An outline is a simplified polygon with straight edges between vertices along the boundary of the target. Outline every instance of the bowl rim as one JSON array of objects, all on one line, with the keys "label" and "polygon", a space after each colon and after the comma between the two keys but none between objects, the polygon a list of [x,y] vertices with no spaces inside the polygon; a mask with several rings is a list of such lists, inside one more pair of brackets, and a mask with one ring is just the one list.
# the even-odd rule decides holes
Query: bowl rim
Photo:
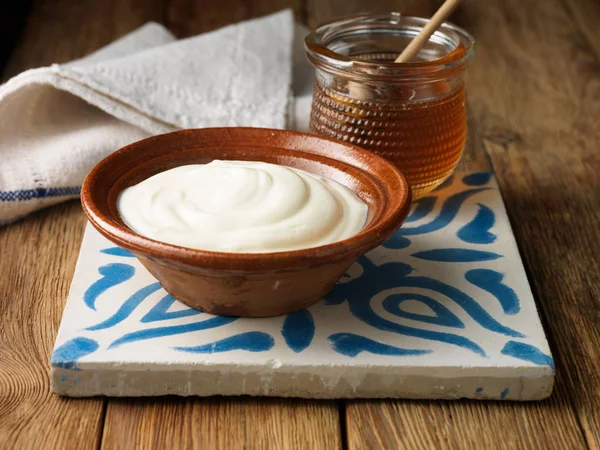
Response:
[{"label": "bowl rim", "polygon": [[[137,256],[140,254],[152,260],[166,260],[172,265],[214,270],[262,272],[272,270],[295,270],[302,267],[319,265],[356,257],[381,243],[400,226],[408,214],[411,204],[411,190],[402,172],[392,163],[376,154],[349,143],[297,131],[250,127],[213,127],[209,128],[184,129],[154,136],[131,143],[108,155],[94,166],[83,182],[81,193],[82,207],[90,223],[104,236],[117,245],[132,252]],[[356,234],[343,240],[321,246],[289,251],[262,253],[242,253],[220,252],[195,249],[162,242],[141,235],[117,222],[111,217],[101,211],[93,197],[93,189],[107,166],[127,153],[140,151],[153,143],[191,134],[196,138],[217,133],[246,133],[287,135],[319,141],[327,141],[351,151],[353,158],[364,162],[364,167],[324,152],[292,149],[281,146],[248,144],[249,148],[267,148],[288,150],[316,158],[327,159],[343,163],[364,172],[381,185],[392,201],[385,204],[383,212],[377,222],[368,224]],[[375,165],[393,176],[400,186],[397,191],[391,191],[385,182],[366,169]],[[113,185],[132,168],[126,166]],[[197,150],[203,149],[199,142]],[[108,196],[104,201],[109,204]],[[226,148],[227,143],[221,145]]]}]

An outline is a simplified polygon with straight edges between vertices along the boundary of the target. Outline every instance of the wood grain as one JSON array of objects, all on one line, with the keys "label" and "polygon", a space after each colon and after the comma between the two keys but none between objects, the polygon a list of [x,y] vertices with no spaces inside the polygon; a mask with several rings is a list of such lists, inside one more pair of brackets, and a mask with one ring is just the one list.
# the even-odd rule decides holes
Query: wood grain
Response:
[{"label": "wood grain", "polygon": [[5,69],[3,76],[5,80],[29,68],[45,66],[55,63],[63,63],[86,55],[108,44],[117,38],[152,20],[161,22],[163,15],[162,0],[86,0],[74,2],[67,0],[37,0],[29,17],[21,39]]},{"label": "wood grain", "polygon": [[[49,361],[74,269],[85,223],[85,217],[78,202],[70,202],[33,215],[15,224],[0,229],[0,356],[0,449],[95,449],[99,445],[102,432],[105,401],[101,399],[64,399],[50,393],[49,378]],[[151,19],[160,17],[162,9],[152,10],[153,4],[145,1],[95,0],[77,2],[59,1],[36,1],[22,38],[6,68],[4,79],[29,68],[81,57]]]},{"label": "wood grain", "polygon": [[363,13],[380,14],[395,11],[410,15],[414,15],[428,17],[435,11],[441,0],[372,0],[367,3],[361,0],[307,0],[307,23],[310,27],[314,27],[321,23],[339,18],[345,16]]},{"label": "wood grain", "polygon": [[77,202],[71,202],[37,214],[9,227],[0,228],[0,271],[2,277],[0,291],[0,449],[71,448],[92,449],[97,447],[102,429],[103,401],[96,399],[84,400],[62,399],[50,393],[48,359],[53,346],[75,264],[85,219]]},{"label": "wood grain", "polygon": [[227,25],[277,12],[283,9],[292,8],[299,20],[302,13],[302,0],[268,0],[252,1],[230,0],[207,0],[200,2],[192,0],[164,0],[168,2],[167,11],[167,26],[179,37],[186,37],[210,31]]},{"label": "wood grain", "polygon": [[267,448],[282,449],[341,449],[338,412],[327,402],[275,399],[233,398],[191,399],[163,398],[150,400],[110,400],[107,413],[102,448],[106,450],[119,449],[185,448],[194,449],[263,449]]},{"label": "wood grain", "polygon": [[[539,403],[416,402],[404,401],[370,402],[349,402],[346,409],[349,448],[455,448],[459,449],[504,448],[558,449],[597,448],[599,419],[598,353],[597,302],[599,298],[597,272],[590,274],[590,267],[597,267],[599,232],[600,187],[598,181],[598,159],[592,151],[600,142],[597,125],[599,76],[597,62],[582,44],[583,37],[558,2],[546,2],[542,15],[533,2],[509,1],[481,2],[469,1],[454,18],[476,36],[477,58],[467,77],[471,133],[470,146],[462,167],[477,168],[490,157],[500,182],[509,213],[551,341],[558,372],[554,394],[550,399]],[[558,64],[545,64],[558,56],[563,60]]]},{"label": "wood grain", "polygon": [[[393,400],[379,401],[348,401],[345,409],[348,449],[377,448],[416,449],[542,449],[572,449],[587,448],[561,372],[559,372],[552,397],[547,401],[532,403],[456,401],[441,401],[437,402]],[[471,111],[469,121],[469,138],[467,147],[459,168],[465,170],[490,170],[491,164],[484,149],[485,137],[481,134],[478,119]]]},{"label": "wood grain", "polygon": [[33,0],[22,0],[18,2],[10,2],[6,5],[3,5],[3,10],[0,16],[0,75],[19,37],[33,2]]},{"label": "wood grain", "polygon": [[[463,21],[478,37],[481,57],[495,65],[495,70],[478,74],[479,82],[472,83],[471,97],[478,111],[485,147],[496,171],[514,230],[552,342],[559,378],[565,384],[588,445],[600,449],[600,330],[598,326],[600,294],[598,263],[600,259],[600,158],[597,151],[600,145],[600,60],[594,46],[561,1],[546,1],[543,9],[536,9],[536,1],[510,0],[483,7],[481,3],[473,2],[464,11]],[[492,20],[484,25],[479,18],[484,12]],[[485,89],[483,78],[495,89]]]},{"label": "wood grain", "polygon": [[584,46],[591,46],[591,50],[595,53],[596,59],[600,59],[600,34],[599,30],[600,10],[600,2],[596,0],[579,0],[575,1],[569,0],[561,0],[563,7],[574,23],[581,36],[580,44]]},{"label": "wood grain", "polygon": [[454,401],[433,402],[421,401],[371,401],[349,402],[347,406],[348,449],[377,448],[416,449],[546,449],[583,449],[587,447],[570,404],[565,386],[556,389],[551,400],[537,403]]},{"label": "wood grain", "polygon": [[[35,214],[0,231],[0,448],[217,448],[341,448],[342,429],[346,429],[349,449],[392,448],[468,448],[569,449],[600,448],[600,329],[598,263],[600,256],[600,160],[597,150],[600,146],[600,47],[597,34],[598,4],[593,0],[547,0],[542,7],[534,0],[464,0],[469,2],[453,17],[477,37],[477,56],[468,76],[470,139],[461,167],[495,169],[550,339],[557,366],[557,384],[552,398],[540,403],[474,402],[348,401],[341,429],[336,402],[238,398],[216,399],[125,399],[108,401],[104,426],[103,399],[61,399],[49,393],[48,363],[74,267],[85,219],[76,201]],[[182,37],[291,6],[300,20],[312,24],[369,9],[375,12],[396,10],[429,16],[436,0],[376,1],[366,5],[361,1],[321,0],[212,0],[200,3],[189,0],[86,0],[81,2],[37,0],[22,37],[7,66],[4,79],[25,69],[80,57],[150,20],[160,21]]]}]

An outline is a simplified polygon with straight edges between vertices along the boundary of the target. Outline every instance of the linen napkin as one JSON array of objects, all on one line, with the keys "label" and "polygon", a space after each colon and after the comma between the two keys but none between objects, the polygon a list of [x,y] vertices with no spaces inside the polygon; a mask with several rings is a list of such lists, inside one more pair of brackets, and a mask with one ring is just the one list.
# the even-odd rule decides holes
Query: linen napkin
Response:
[{"label": "linen napkin", "polygon": [[302,40],[307,30],[294,25],[293,12],[286,10],[269,16],[240,23],[184,40],[177,40],[161,25],[150,23],[85,58],[70,63],[26,71],[0,86],[0,225],[11,222],[35,210],[78,196],[81,183],[89,170],[107,154],[127,144],[146,137],[183,128],[226,126],[246,126],[306,129],[313,75],[304,55]]}]

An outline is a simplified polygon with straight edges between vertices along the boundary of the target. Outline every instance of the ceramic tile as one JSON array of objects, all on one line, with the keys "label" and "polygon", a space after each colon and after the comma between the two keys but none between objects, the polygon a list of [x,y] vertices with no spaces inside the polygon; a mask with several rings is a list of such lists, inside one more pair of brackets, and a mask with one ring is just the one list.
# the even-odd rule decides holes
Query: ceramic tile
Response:
[{"label": "ceramic tile", "polygon": [[312,308],[283,317],[252,319],[213,316],[188,308],[170,297],[130,253],[114,246],[88,225],[52,358],[52,388],[59,394],[72,396],[227,395],[260,395],[326,398],[381,397],[531,400],[545,398],[552,390],[554,371],[552,358],[495,179],[488,173],[457,174],[430,195],[417,201],[405,225],[386,243],[357,260],[326,298]]}]

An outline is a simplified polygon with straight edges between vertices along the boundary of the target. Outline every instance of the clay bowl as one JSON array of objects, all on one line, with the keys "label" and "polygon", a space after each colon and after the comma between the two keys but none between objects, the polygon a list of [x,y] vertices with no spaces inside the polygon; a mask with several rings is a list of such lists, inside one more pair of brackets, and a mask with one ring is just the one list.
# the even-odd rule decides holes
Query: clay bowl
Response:
[{"label": "clay bowl", "polygon": [[[252,317],[274,316],[295,312],[315,303],[331,290],[334,284],[360,255],[380,244],[400,227],[410,208],[410,190],[404,177],[395,166],[378,156],[353,145],[298,132],[251,128],[212,128],[185,130],[149,138],[129,145],[108,156],[91,170],[84,182],[81,195],[83,208],[91,224],[103,235],[117,245],[132,252],[169,293],[187,305],[213,314]],[[116,202],[121,191],[155,174],[182,165],[207,163],[215,159],[261,161],[295,167],[336,180],[354,191],[369,207],[367,223],[363,230],[349,239],[328,245],[304,250],[259,254],[202,251],[159,242],[142,236],[129,229],[120,218]]]}]

